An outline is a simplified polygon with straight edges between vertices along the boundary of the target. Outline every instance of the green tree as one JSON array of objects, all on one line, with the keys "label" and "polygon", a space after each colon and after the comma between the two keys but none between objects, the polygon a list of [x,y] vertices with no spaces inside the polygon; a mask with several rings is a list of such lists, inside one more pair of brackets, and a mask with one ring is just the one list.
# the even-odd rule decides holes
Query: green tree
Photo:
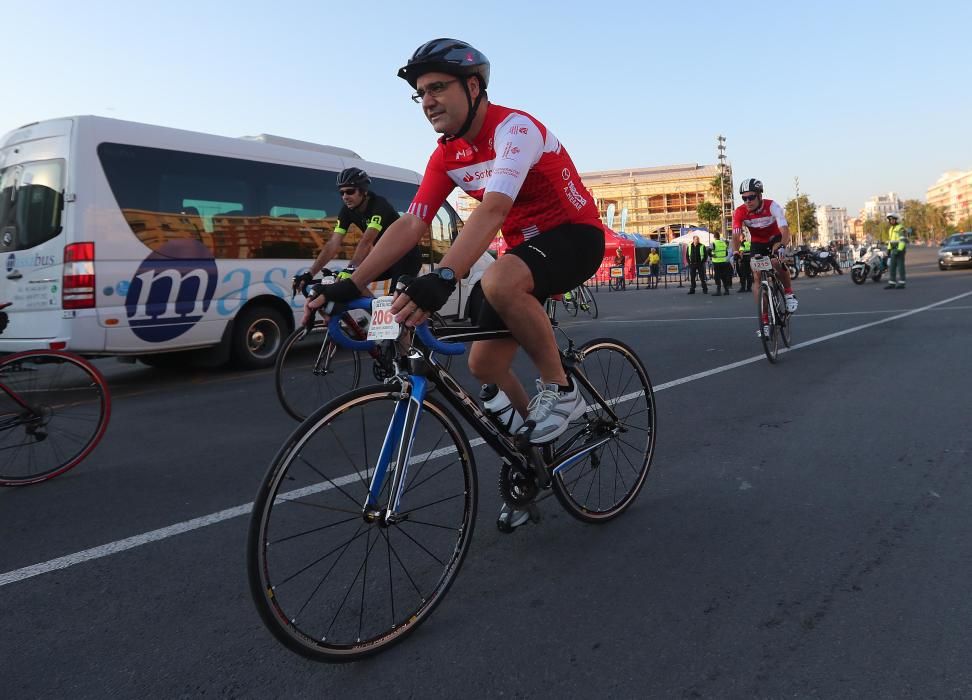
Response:
[{"label": "green tree", "polygon": [[957,226],[957,231],[964,232],[972,232],[972,215],[967,215],[958,221]]},{"label": "green tree", "polygon": [[911,229],[916,240],[939,240],[946,235],[950,227],[946,213],[942,207],[922,202],[918,200],[906,200],[902,205],[902,225],[906,228]]},{"label": "green tree", "polygon": [[887,233],[889,229],[889,225],[886,220],[878,219],[867,219],[864,223],[864,232],[867,239],[878,241],[889,239]]},{"label": "green tree", "polygon": [[[802,243],[816,238],[819,226],[816,217],[816,206],[805,193],[799,196],[799,201],[795,198],[788,201],[785,207],[785,215],[795,242]],[[798,231],[798,222],[802,237],[797,241]],[[799,219],[797,215],[799,210]]]},{"label": "green tree", "polygon": [[720,217],[720,208],[718,204],[712,202],[704,201],[697,206],[697,214],[700,221],[706,224],[707,228],[711,231],[722,230],[718,225]]},{"label": "green tree", "polygon": [[716,175],[710,182],[709,191],[708,195],[717,202],[721,202],[724,195],[728,200],[732,196],[731,187],[731,180],[728,181],[728,185],[723,196],[722,191],[722,175]]}]

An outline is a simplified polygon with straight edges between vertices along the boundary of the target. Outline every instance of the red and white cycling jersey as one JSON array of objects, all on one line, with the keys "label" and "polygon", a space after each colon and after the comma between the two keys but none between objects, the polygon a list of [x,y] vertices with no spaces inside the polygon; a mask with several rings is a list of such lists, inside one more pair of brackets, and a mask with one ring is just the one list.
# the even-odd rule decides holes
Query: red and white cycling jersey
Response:
[{"label": "red and white cycling jersey", "polygon": [[783,210],[775,201],[763,198],[761,207],[754,212],[750,212],[745,203],[736,208],[733,215],[733,233],[740,233],[744,224],[749,228],[752,243],[768,243],[773,236],[781,236],[780,227],[788,226]]},{"label": "red and white cycling jersey", "polygon": [[534,236],[566,223],[601,225],[594,199],[581,182],[571,158],[555,136],[528,113],[489,103],[483,126],[472,144],[463,139],[447,141],[443,138],[429,160],[422,182],[408,211],[429,224],[450,192],[457,186],[481,202],[486,192],[501,192],[515,201],[501,229],[508,246],[513,247]]}]

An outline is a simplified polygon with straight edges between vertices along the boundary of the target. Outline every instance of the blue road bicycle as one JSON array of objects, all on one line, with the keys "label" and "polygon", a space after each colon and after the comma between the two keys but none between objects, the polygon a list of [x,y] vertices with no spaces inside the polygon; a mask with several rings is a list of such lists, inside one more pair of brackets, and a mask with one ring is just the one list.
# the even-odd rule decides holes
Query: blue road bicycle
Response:
[{"label": "blue road bicycle", "polygon": [[[253,504],[247,543],[247,568],[251,593],[262,620],[277,639],[294,652],[321,661],[351,661],[384,649],[405,637],[427,619],[451,587],[469,548],[477,513],[478,485],[472,445],[488,444],[500,460],[499,492],[512,507],[528,508],[551,492],[571,515],[587,523],[605,523],[622,513],[640,493],[650,468],[656,440],[656,413],[653,391],[647,372],[636,354],[622,342],[601,337],[576,347],[569,337],[561,353],[564,368],[584,393],[589,409],[552,444],[534,447],[504,432],[454,378],[438,357],[462,354],[466,341],[507,338],[509,331],[445,328],[437,339],[425,324],[394,342],[396,374],[383,384],[358,388],[328,402],[308,417],[287,440],[272,462]],[[335,314],[329,324],[331,336],[351,350],[369,350],[369,341],[354,341],[343,335]],[[470,444],[456,413],[477,431],[481,438]],[[370,308],[370,300],[357,300],[349,308]]]}]

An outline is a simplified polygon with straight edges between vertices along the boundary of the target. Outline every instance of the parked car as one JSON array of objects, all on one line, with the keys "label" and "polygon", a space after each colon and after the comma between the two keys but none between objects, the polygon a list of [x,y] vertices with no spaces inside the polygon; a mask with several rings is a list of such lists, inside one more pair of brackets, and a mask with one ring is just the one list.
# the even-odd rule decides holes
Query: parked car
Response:
[{"label": "parked car", "polygon": [[972,266],[972,232],[952,234],[943,241],[938,253],[938,263],[939,269],[944,270],[961,266]]}]

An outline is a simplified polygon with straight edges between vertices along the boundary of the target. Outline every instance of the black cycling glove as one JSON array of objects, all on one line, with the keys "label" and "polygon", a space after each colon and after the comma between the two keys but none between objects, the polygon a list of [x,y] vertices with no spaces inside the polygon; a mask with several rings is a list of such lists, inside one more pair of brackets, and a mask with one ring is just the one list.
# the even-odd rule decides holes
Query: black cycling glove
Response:
[{"label": "black cycling glove", "polygon": [[313,281],[313,277],[309,272],[305,272],[298,275],[294,275],[292,279],[292,296],[296,294],[297,290],[303,292],[305,285],[306,285]]},{"label": "black cycling glove", "polygon": [[308,298],[313,298],[323,294],[327,301],[332,302],[346,303],[362,297],[363,295],[355,283],[350,279],[344,279],[332,284],[319,284],[315,285],[308,290]]},{"label": "black cycling glove", "polygon": [[456,287],[456,280],[445,280],[436,273],[429,273],[416,278],[409,282],[403,293],[409,296],[411,300],[421,309],[429,313],[435,312],[443,307]]}]

